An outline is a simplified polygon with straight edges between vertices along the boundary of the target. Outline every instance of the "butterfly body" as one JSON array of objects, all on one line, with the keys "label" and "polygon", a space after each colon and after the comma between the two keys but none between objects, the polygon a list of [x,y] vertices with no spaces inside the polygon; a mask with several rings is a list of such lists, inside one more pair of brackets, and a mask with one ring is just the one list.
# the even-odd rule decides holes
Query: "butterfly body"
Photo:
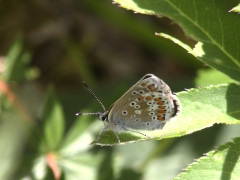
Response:
[{"label": "butterfly body", "polygon": [[139,131],[150,131],[162,129],[167,122],[174,119],[181,111],[181,106],[180,102],[177,97],[173,95],[168,85],[164,83],[161,79],[152,74],[147,74],[134,85],[120,98],[106,111],[104,107],[104,113],[97,113],[98,118],[103,121],[104,127],[101,131],[99,135],[97,140],[99,140],[103,132],[108,130],[112,130],[115,134],[120,144],[120,139],[116,133],[127,132],[132,132],[140,134],[148,137],[150,137]]}]

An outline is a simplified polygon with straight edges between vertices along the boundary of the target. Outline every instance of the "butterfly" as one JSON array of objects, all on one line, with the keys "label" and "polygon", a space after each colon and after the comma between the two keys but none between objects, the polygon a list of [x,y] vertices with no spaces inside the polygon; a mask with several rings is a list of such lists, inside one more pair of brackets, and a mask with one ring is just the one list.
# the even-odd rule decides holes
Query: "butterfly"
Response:
[{"label": "butterfly", "polygon": [[103,121],[104,126],[100,132],[96,141],[99,140],[103,132],[110,130],[114,132],[119,144],[121,142],[119,137],[117,133],[128,132],[132,132],[140,134],[149,138],[149,136],[141,132],[142,130],[149,131],[159,130],[163,128],[166,123],[170,120],[175,119],[180,113],[182,108],[179,100],[176,95],[172,93],[169,87],[166,83],[156,76],[152,74],[147,74],[142,78],[134,85],[121,97],[114,103],[110,107],[108,111],[97,97],[93,91],[89,88],[85,82],[83,82],[84,86],[93,94],[103,109],[103,112],[89,113],[77,113],[76,116],[82,115],[86,115],[95,114],[99,119]]}]

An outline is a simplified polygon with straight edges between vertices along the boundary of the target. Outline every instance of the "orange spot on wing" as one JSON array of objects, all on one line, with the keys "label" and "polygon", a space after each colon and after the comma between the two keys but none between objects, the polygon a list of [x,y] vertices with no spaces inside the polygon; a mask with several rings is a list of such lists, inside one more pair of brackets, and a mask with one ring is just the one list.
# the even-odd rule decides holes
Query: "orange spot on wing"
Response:
[{"label": "orange spot on wing", "polygon": [[154,98],[154,101],[160,101],[160,99],[158,98]]},{"label": "orange spot on wing", "polygon": [[147,100],[151,100],[153,98],[151,96],[147,96],[146,99]]},{"label": "orange spot on wing", "polygon": [[162,101],[158,101],[157,104],[159,105],[163,105],[163,102]]},{"label": "orange spot on wing", "polygon": [[148,85],[147,88],[151,90],[152,88],[153,90],[153,85]]},{"label": "orange spot on wing", "polygon": [[157,88],[153,85],[155,84],[150,84],[152,85],[148,85],[147,88],[152,92],[156,92],[157,90]]},{"label": "orange spot on wing", "polygon": [[151,92],[156,92],[157,90],[157,88],[153,88],[155,89],[151,89]]},{"label": "orange spot on wing", "polygon": [[160,121],[164,120],[162,116],[163,115],[159,115],[158,114],[157,119]]},{"label": "orange spot on wing", "polygon": [[147,84],[146,83],[142,83],[141,86],[146,86]]},{"label": "orange spot on wing", "polygon": [[138,99],[140,102],[143,98],[144,100],[144,96],[139,96]]},{"label": "orange spot on wing", "polygon": [[166,113],[166,111],[162,109],[161,108],[158,112],[162,114]]},{"label": "orange spot on wing", "polygon": [[157,107],[160,109],[165,109],[165,107],[161,105]]}]

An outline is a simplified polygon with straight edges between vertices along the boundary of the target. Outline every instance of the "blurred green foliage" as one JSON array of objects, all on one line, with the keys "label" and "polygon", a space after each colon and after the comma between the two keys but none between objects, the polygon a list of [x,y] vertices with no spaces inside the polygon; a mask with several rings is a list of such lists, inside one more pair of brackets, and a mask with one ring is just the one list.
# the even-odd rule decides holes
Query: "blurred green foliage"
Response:
[{"label": "blurred green foliage", "polygon": [[[201,131],[189,129],[187,122],[181,121],[186,128],[182,135],[188,132],[196,132],[190,135],[158,141],[151,140],[117,146],[100,146],[90,145],[96,138],[103,125],[95,116],[75,117],[76,112],[95,112],[102,109],[92,95],[83,88],[82,81],[86,81],[102,101],[107,108],[122,95],[133,84],[146,73],[153,73],[169,84],[173,91],[177,92],[197,86],[203,86],[229,82],[228,76],[237,79],[239,68],[234,66],[240,61],[236,57],[220,59],[225,63],[222,67],[218,58],[214,59],[206,49],[207,56],[199,58],[201,62],[178,45],[167,39],[155,36],[155,32],[162,32],[175,37],[191,48],[202,39],[193,33],[189,33],[191,28],[202,27],[192,25],[186,28],[184,19],[178,14],[175,19],[169,15],[170,9],[165,8],[160,15],[164,15],[178,22],[182,29],[168,18],[132,13],[142,8],[149,14],[150,9],[144,1],[118,1],[123,7],[134,10],[130,11],[112,4],[109,0],[100,1],[92,0],[50,1],[30,0],[22,1],[10,0],[1,2],[0,11],[0,40],[0,110],[0,179],[7,180],[29,179],[104,180],[109,179],[124,180],[129,179],[133,180],[144,179],[152,180],[159,179],[163,180],[172,178],[187,179],[201,175],[199,169],[206,166],[207,161],[212,158],[212,162],[218,158],[214,153],[222,153],[222,158],[218,162],[220,167],[225,163],[224,159],[233,160],[228,162],[235,164],[239,162],[238,157],[233,156],[232,151],[239,153],[238,138],[231,144],[231,138],[239,136],[239,125],[229,125],[223,120],[224,125],[215,125],[210,128],[203,126]],[[238,90],[238,85],[227,85],[224,91],[226,97],[217,90],[218,86],[192,90],[193,94],[185,92],[179,95],[183,100],[183,117],[194,118],[194,108],[200,120],[202,111],[205,118],[203,122],[212,121],[211,125],[223,119],[211,115],[211,108],[206,115],[203,102],[211,102],[206,97],[221,94],[213,99],[218,100],[212,104],[225,103],[221,113],[235,120],[233,123],[238,124]],[[238,41],[233,40],[231,34],[224,33],[224,27],[220,28],[209,16],[209,34],[215,35],[213,29],[221,29],[223,34],[218,39],[233,42],[220,48],[226,55],[239,51]],[[208,154],[205,162],[202,158],[197,166],[190,166],[185,175],[181,171],[196,159],[223,142],[230,142],[215,151]],[[211,12],[220,16],[226,12],[221,8],[230,9],[237,5],[236,1],[222,5],[216,1]],[[232,179],[218,168],[213,179],[222,175],[222,179]],[[222,169],[231,172],[237,171],[226,162]],[[202,62],[225,73],[224,77],[214,70],[204,66]],[[197,11],[198,16],[207,15],[204,8]],[[180,0],[183,4],[183,10],[190,9],[187,2]],[[185,36],[184,32],[194,38],[193,40]],[[235,39],[239,39],[240,35],[236,34]],[[235,23],[232,28],[238,30]],[[231,14],[237,20],[237,15]],[[202,98],[199,102],[196,97]],[[194,106],[191,110],[191,102]],[[187,116],[188,111],[191,116]]]}]

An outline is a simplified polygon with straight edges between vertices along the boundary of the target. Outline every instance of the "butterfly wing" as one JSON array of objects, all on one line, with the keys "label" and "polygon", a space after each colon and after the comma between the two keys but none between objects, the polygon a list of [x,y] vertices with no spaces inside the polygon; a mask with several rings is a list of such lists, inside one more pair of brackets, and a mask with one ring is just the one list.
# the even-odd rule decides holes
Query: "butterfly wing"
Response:
[{"label": "butterfly wing", "polygon": [[111,125],[112,122],[115,131],[119,131],[128,129],[145,130],[149,130],[162,129],[166,122],[180,113],[181,109],[180,103],[177,97],[173,95],[168,85],[164,83],[161,79],[152,74],[147,74],[139,81],[133,86],[118,100],[113,104],[109,110],[108,120]]}]

